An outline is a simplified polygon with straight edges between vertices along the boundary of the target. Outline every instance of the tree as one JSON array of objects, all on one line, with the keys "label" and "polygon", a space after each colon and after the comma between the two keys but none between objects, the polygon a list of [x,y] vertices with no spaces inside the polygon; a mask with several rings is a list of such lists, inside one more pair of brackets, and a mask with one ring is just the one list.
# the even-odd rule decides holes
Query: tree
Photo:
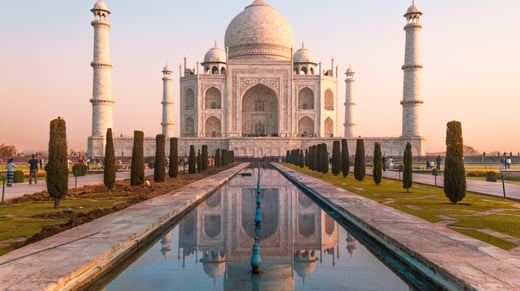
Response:
[{"label": "tree", "polygon": [[355,179],[359,181],[363,181],[365,177],[366,173],[365,151],[364,147],[364,143],[363,139],[358,139],[356,145],[355,163],[354,166],[354,175]]},{"label": "tree", "polygon": [[411,188],[413,179],[412,176],[412,157],[411,144],[407,142],[405,149],[403,157],[403,166],[404,164],[403,171],[403,188],[405,188],[407,192],[409,192],[409,188]]},{"label": "tree", "polygon": [[381,147],[380,143],[376,142],[374,147],[373,164],[373,179],[376,185],[380,185],[382,178],[382,156]]},{"label": "tree", "polygon": [[160,134],[156,135],[156,153],[155,158],[154,177],[154,181],[157,182],[164,182],[165,180],[165,166],[166,168],[165,161],[166,161],[165,154],[165,135],[163,134]]},{"label": "tree", "polygon": [[66,124],[64,120],[59,117],[51,121],[50,126],[50,134],[48,152],[48,163],[46,167],[47,174],[46,179],[47,188],[50,197],[54,198],[54,208],[59,208],[60,200],[66,196],[68,192],[68,160],[67,151],[66,128]]},{"label": "tree", "polygon": [[202,145],[202,170],[207,170],[208,168],[209,161],[208,160],[208,146],[206,145]]},{"label": "tree", "polygon": [[144,132],[135,130],[134,133],[134,141],[132,153],[131,170],[131,186],[144,185]]},{"label": "tree", "polygon": [[16,151],[16,149],[14,145],[12,145],[0,144],[0,157],[7,157],[15,155]]},{"label": "tree", "polygon": [[115,185],[116,178],[116,174],[117,168],[115,162],[115,153],[113,139],[112,129],[108,127],[106,134],[105,156],[104,161],[104,184],[110,193]]},{"label": "tree", "polygon": [[188,170],[189,174],[192,174],[196,173],[196,157],[195,152],[194,145],[190,145],[189,160],[188,166]]},{"label": "tree", "polygon": [[305,158],[304,154],[303,149],[298,150],[300,151],[300,158],[299,160],[300,164],[299,163],[300,168],[304,168],[305,164]]},{"label": "tree", "polygon": [[215,166],[219,167],[220,165],[221,167],[221,151],[220,149],[216,149],[215,154]]},{"label": "tree", "polygon": [[340,145],[340,141],[333,141],[332,158],[332,174],[336,176],[341,172],[341,156]]},{"label": "tree", "polygon": [[341,142],[341,169],[343,177],[344,177],[348,176],[350,169],[350,162],[349,157],[348,144],[346,139],[342,139]]},{"label": "tree", "polygon": [[169,165],[169,172],[168,170],[169,177],[175,178],[178,174],[179,159],[178,158],[178,138],[170,138],[170,144]]},{"label": "tree", "polygon": [[316,147],[316,171],[319,173],[323,171],[322,166],[323,165],[322,160],[323,155],[322,154],[323,148],[321,144],[317,144]]},{"label": "tree", "polygon": [[322,145],[321,143],[322,149],[321,153],[322,155],[321,160],[320,160],[322,164],[321,167],[322,173],[327,174],[329,170],[329,160],[327,146],[324,142]]},{"label": "tree", "polygon": [[465,197],[466,187],[465,170],[463,160],[463,143],[461,123],[458,121],[451,121],[447,123],[446,144],[446,151],[444,175],[444,190],[445,194],[453,204],[456,204]]},{"label": "tree", "polygon": [[197,153],[197,157],[196,155],[197,161],[196,160],[197,167],[197,172],[202,172],[203,168],[202,170],[202,159],[201,150],[199,149]]}]

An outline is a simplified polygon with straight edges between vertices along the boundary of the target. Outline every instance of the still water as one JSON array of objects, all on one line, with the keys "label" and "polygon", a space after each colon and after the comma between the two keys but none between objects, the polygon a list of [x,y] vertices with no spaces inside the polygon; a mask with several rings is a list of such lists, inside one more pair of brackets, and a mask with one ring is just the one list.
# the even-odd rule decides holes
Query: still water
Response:
[{"label": "still water", "polygon": [[[166,232],[163,237],[120,273],[111,275],[111,279],[94,285],[94,289],[117,290],[404,290],[410,290],[410,287],[365,248],[363,244],[335,221],[308,197],[275,170],[261,169],[260,187],[258,187],[258,168],[245,170],[252,176],[237,176],[186,216],[172,229]],[[260,274],[252,275],[251,268],[252,247],[256,239],[260,248]]]}]

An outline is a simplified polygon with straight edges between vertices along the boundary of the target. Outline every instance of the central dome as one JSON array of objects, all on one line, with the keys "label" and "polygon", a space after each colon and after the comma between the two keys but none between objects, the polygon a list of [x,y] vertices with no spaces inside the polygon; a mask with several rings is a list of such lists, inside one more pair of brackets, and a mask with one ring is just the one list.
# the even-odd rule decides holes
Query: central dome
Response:
[{"label": "central dome", "polygon": [[291,51],[294,41],[292,28],[283,16],[278,13],[274,8],[266,3],[262,0],[256,0],[233,19],[226,30],[225,37],[225,46],[229,48],[229,59],[248,57],[264,57],[287,60],[291,59]]}]

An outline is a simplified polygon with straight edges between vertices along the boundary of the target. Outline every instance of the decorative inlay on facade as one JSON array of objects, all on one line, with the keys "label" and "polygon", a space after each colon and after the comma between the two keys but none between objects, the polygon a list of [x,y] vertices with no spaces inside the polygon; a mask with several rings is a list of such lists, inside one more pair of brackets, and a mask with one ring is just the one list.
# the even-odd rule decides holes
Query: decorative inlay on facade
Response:
[{"label": "decorative inlay on facade", "polygon": [[272,89],[278,94],[280,90],[280,78],[270,78],[255,77],[251,78],[241,78],[240,81],[240,95],[244,95],[242,94],[248,89],[258,84],[262,84]]}]

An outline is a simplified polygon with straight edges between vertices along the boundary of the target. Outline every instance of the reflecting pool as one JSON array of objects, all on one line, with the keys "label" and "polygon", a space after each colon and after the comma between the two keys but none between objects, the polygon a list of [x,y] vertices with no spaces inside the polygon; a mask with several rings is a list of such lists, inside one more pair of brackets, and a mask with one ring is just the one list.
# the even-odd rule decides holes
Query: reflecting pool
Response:
[{"label": "reflecting pool", "polygon": [[[235,176],[229,183],[203,202],[125,269],[109,276],[93,285],[92,289],[119,290],[346,290],[408,290],[413,289],[380,261],[360,242],[296,187],[273,169],[260,169],[260,182],[258,182],[258,168],[248,168],[246,174]],[[252,274],[253,247],[256,241],[259,253],[257,257],[260,261],[259,274]]]}]

